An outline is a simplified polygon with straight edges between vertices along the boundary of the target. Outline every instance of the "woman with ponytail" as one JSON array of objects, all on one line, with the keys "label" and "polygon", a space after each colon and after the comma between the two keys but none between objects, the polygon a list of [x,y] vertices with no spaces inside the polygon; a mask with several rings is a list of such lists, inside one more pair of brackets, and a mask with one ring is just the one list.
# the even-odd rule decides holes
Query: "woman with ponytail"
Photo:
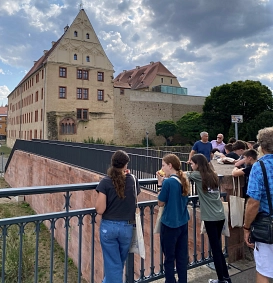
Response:
[{"label": "woman with ponytail", "polygon": [[164,266],[166,283],[175,283],[176,281],[174,274],[174,262],[176,262],[176,267],[178,278],[180,283],[187,282],[188,245],[188,226],[189,214],[187,208],[189,189],[189,182],[185,175],[181,169],[181,163],[178,157],[174,154],[166,154],[162,160],[162,169],[156,173],[158,181],[158,204],[160,207],[164,206],[164,208],[161,219],[161,224],[160,239],[162,250],[164,254]]},{"label": "woman with ponytail", "polygon": [[213,171],[206,158],[203,154],[196,154],[191,157],[190,163],[193,171],[187,173],[189,179],[195,183],[199,197],[201,218],[204,222],[213,255],[213,259],[218,279],[209,279],[208,283],[231,283],[225,259],[221,247],[221,235],[225,219],[224,208],[220,198],[219,181],[217,174]]},{"label": "woman with ponytail", "polygon": [[[132,239],[133,230],[133,226],[135,223],[135,218],[136,202],[134,177],[130,174],[127,168],[129,157],[127,153],[121,150],[117,150],[113,155],[111,161],[111,167],[108,169],[107,176],[102,179],[96,189],[98,193],[97,201],[95,206],[97,213],[102,215],[100,227],[100,239],[104,261],[104,273],[105,275],[103,283],[123,283],[123,272],[124,264],[128,254]],[[136,180],[137,192],[139,195],[140,191],[138,181]]]}]

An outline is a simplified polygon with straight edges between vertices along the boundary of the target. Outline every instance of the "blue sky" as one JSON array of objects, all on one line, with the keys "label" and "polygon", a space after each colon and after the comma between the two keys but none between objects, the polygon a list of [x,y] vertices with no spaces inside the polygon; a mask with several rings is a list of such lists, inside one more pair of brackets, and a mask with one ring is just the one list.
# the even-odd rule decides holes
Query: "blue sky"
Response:
[{"label": "blue sky", "polygon": [[52,41],[56,41],[61,36],[66,25],[70,25],[78,13],[81,2],[95,30],[106,53],[113,65],[116,76],[125,69],[132,69],[136,66],[146,65],[151,61],[161,61],[173,74],[177,76],[181,86],[188,88],[188,95],[208,96],[214,86],[239,80],[258,80],[273,90],[273,69],[272,65],[273,51],[273,1],[267,0],[194,0],[87,0],[0,0],[0,105],[7,103],[7,96],[17,85],[36,60],[42,56],[44,50],[50,49]]}]

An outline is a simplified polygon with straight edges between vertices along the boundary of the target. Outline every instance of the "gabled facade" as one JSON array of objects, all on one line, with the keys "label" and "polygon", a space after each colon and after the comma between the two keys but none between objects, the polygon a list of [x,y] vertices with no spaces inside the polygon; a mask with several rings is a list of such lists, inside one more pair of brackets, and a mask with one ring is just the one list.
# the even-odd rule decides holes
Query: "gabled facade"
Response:
[{"label": "gabled facade", "polygon": [[152,91],[169,93],[178,94],[187,94],[187,88],[181,88],[176,76],[175,76],[160,62],[150,62],[150,65],[140,66],[136,66],[136,68],[131,70],[125,70],[116,77],[114,81],[114,87],[119,88],[121,93],[126,89],[136,90],[141,91]]},{"label": "gabled facade", "polygon": [[70,27],[65,27],[64,33],[57,42],[53,42],[50,50],[45,50],[43,55],[33,66],[23,79],[8,97],[8,112],[7,145],[12,147],[16,139],[54,139],[81,142],[89,137],[101,138],[109,142],[113,136],[113,67],[105,53],[84,10],[82,8]]}]

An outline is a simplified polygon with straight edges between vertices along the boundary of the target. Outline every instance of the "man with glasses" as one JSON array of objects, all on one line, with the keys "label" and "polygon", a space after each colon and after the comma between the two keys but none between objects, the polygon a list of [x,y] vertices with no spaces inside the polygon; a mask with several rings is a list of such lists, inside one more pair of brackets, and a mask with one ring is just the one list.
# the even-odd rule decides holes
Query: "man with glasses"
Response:
[{"label": "man with glasses", "polygon": [[217,135],[217,139],[216,140],[212,140],[211,142],[212,146],[212,148],[216,148],[222,153],[226,152],[225,151],[225,143],[223,141],[224,138],[223,133],[222,135],[221,133]]}]

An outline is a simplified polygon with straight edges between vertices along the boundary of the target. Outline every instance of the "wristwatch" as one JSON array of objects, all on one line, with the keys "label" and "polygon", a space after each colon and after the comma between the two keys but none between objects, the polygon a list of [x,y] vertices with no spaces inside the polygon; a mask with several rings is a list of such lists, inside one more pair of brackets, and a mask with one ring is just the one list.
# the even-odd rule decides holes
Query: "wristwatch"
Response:
[{"label": "wristwatch", "polygon": [[246,224],[243,224],[243,229],[250,231],[251,230],[250,226],[249,228],[244,225]]}]

